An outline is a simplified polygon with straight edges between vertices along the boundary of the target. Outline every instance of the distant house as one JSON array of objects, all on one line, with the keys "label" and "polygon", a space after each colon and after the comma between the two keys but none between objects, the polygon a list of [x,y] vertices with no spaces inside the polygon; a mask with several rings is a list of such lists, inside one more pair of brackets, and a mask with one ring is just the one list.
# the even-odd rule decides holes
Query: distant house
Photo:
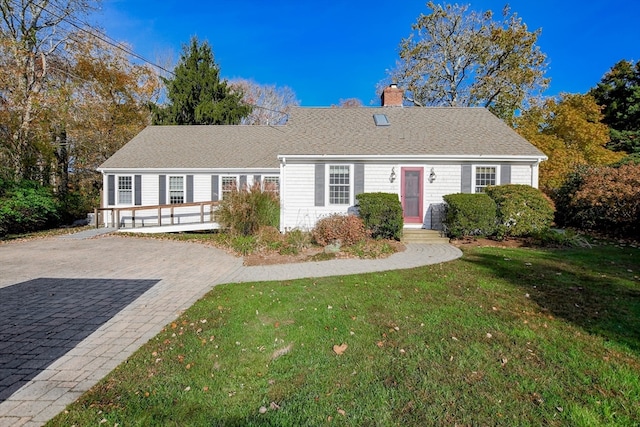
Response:
[{"label": "distant house", "polygon": [[405,227],[436,229],[441,227],[441,208],[445,194],[482,192],[486,186],[512,183],[538,186],[538,166],[547,157],[485,108],[402,107],[402,90],[392,85],[384,90],[381,107],[337,108],[296,108],[292,110],[286,124],[278,126],[149,126],[99,167],[104,179],[103,207],[111,208],[220,200],[232,187],[268,182],[278,185],[281,203],[281,231],[312,228],[318,219],[333,213],[347,213],[353,209],[357,194],[365,192],[387,192],[397,194],[403,206]]}]

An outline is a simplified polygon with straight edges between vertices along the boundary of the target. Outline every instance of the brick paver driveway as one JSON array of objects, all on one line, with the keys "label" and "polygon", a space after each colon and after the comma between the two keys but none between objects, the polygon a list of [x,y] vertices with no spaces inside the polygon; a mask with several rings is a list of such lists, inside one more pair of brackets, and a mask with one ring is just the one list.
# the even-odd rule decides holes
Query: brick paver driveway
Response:
[{"label": "brick paver driveway", "polygon": [[152,239],[107,236],[85,240],[52,238],[0,244],[0,425],[41,425],[86,391],[216,284],[226,282],[226,277],[241,268],[242,260],[217,249],[202,245]]}]

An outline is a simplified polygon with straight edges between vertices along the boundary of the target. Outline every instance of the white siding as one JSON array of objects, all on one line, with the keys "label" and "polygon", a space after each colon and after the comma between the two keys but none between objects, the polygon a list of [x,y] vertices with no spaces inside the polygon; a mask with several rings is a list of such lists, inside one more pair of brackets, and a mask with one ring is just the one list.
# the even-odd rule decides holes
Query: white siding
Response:
[{"label": "white siding", "polygon": [[[394,193],[398,194],[400,189],[400,169],[398,165],[391,165],[367,164],[365,167],[365,180],[364,191],[368,193],[371,192],[379,192]],[[396,176],[394,182],[390,182],[390,177],[393,168]]]},{"label": "white siding", "polygon": [[[431,227],[433,210],[437,214],[443,201],[442,197],[446,194],[459,193],[461,188],[461,166],[457,164],[434,165],[400,164],[365,164],[365,173],[364,192],[383,192],[401,194],[401,179],[402,167],[424,167],[423,200],[423,209],[424,227]],[[318,219],[336,213],[347,214],[350,208],[346,206],[315,206],[315,164],[288,164],[283,168],[281,190],[281,230],[285,231],[298,228],[308,230],[313,228]],[[432,166],[437,176],[432,184],[428,179]],[[390,177],[393,168],[395,174],[395,180],[391,182]],[[435,223],[439,222],[437,217]]]},{"label": "white siding", "polygon": [[159,200],[159,175],[155,174],[142,174],[142,205],[157,205]]},{"label": "white siding", "polygon": [[[424,216],[423,227],[429,229],[439,229],[441,220],[441,211],[443,207],[443,196],[450,194],[461,193],[461,165],[457,164],[448,164],[434,165],[425,165],[424,176],[425,181],[424,188]],[[432,167],[436,176],[434,182],[429,182],[429,177]]]},{"label": "white siding", "polygon": [[193,202],[211,201],[211,174],[194,174],[193,191]]},{"label": "white siding", "polygon": [[519,184],[532,185],[533,181],[532,180],[532,174],[533,168],[538,166],[526,165],[512,165],[511,170],[511,184]]},{"label": "white siding", "polygon": [[[211,200],[211,175],[231,175],[240,177],[240,173],[222,173],[204,172],[202,173],[124,173],[119,175],[141,175],[141,206],[153,206],[159,204],[159,175],[181,175],[179,176],[193,175],[193,202],[205,202]],[[200,206],[174,209],[174,224],[200,221]],[[148,210],[141,210],[136,212],[136,227],[142,225],[157,225],[157,208]],[[104,174],[103,178],[104,198],[104,207],[126,208],[126,206],[114,205],[109,206],[107,190],[109,174]],[[131,212],[122,209],[120,222],[129,227],[132,217]],[[171,223],[170,208],[165,208],[162,212],[162,221],[163,225]],[[247,173],[241,175],[247,175],[247,184],[252,185],[254,175],[265,175],[265,172]],[[110,211],[105,211],[103,215],[103,221],[106,226],[111,224]],[[209,208],[205,206],[205,222],[209,219]],[[268,172],[269,176],[277,176],[278,172]],[[185,198],[186,196],[186,178],[185,180]],[[120,174],[112,174],[116,176]],[[117,184],[117,177],[115,183]]]},{"label": "white siding", "polygon": [[342,210],[325,206],[321,207],[315,207],[315,164],[288,164],[282,168],[283,174],[281,181],[281,231],[288,231],[294,229],[310,230],[315,224],[317,220],[323,216],[338,212],[342,213],[346,213],[346,208]]}]

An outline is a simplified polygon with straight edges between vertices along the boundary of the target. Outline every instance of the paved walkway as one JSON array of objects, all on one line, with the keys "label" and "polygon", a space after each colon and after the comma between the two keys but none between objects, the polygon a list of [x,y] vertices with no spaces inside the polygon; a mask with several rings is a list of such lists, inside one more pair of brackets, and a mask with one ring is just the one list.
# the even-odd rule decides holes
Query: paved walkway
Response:
[{"label": "paved walkway", "polygon": [[[5,244],[0,244],[0,302],[4,315],[0,320],[0,426],[41,426],[56,415],[90,388],[217,284],[267,280],[288,280],[298,278],[351,274],[409,268],[452,260],[461,256],[461,251],[449,245],[431,245],[409,244],[406,251],[381,260],[360,260],[350,259],[294,264],[244,267],[241,260],[215,248],[195,244],[152,239],[111,236],[81,239],[82,235],[74,238],[50,238]],[[88,306],[81,303],[83,299],[92,301]]]}]

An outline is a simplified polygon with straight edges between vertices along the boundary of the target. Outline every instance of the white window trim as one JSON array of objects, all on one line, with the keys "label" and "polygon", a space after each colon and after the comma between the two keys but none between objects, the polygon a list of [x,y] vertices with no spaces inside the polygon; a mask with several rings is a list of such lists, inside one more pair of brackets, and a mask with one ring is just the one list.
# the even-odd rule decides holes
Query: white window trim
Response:
[{"label": "white window trim", "polygon": [[186,175],[173,174],[171,175],[167,175],[166,180],[166,201],[170,204],[175,204],[171,202],[171,188],[170,181],[171,183],[171,178],[176,177],[181,177],[183,186],[182,191],[183,203],[186,203],[186,179],[187,181]]},{"label": "white window trim", "polygon": [[501,176],[500,165],[496,164],[473,164],[472,167],[472,180],[471,187],[472,193],[476,193],[476,186],[477,168],[483,168],[481,167],[491,168],[495,168],[496,177],[495,180],[495,185],[500,185],[500,178]]},{"label": "white window trim", "polygon": [[[115,204],[118,206],[133,206],[135,201],[135,176],[128,174],[124,174],[120,175],[115,175]],[[129,177],[131,180],[131,201],[128,203],[122,203],[120,200],[120,177]]]},{"label": "white window trim", "polygon": [[224,182],[225,178],[233,178],[236,184],[236,188],[237,190],[240,184],[240,175],[235,174],[221,174],[219,177],[219,183],[218,194],[220,195],[219,199],[222,200],[224,199]]},{"label": "white window trim", "polygon": [[[325,164],[325,206],[350,206],[353,204],[354,196],[354,164],[338,163]],[[349,169],[349,199],[348,203],[344,204],[338,204],[330,203],[330,168],[333,166],[347,166]]]}]

